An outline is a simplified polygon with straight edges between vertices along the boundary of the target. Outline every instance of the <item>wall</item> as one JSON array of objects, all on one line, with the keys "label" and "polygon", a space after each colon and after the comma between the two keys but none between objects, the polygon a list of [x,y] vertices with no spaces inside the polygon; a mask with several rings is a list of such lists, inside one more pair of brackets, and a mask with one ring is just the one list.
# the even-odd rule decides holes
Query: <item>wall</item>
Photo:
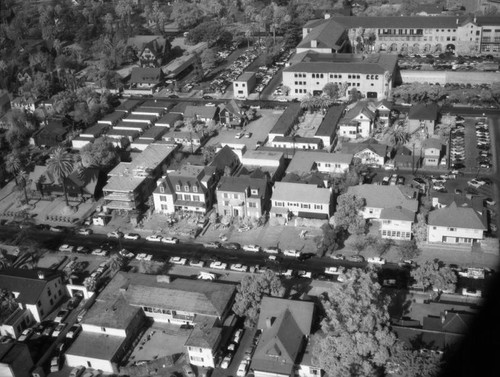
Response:
[{"label": "wall", "polygon": [[107,335],[114,336],[126,337],[126,333],[125,329],[121,329],[109,328],[110,327],[105,328],[104,332],[101,327],[82,323],[82,331],[86,331],[94,333],[98,333]]},{"label": "wall", "polygon": [[455,227],[456,231],[448,231],[449,227],[434,226],[428,225],[428,242],[442,242],[442,236],[471,238],[480,240],[483,239],[483,231],[479,230],[460,228],[456,228]]},{"label": "wall", "polygon": [[[168,214],[172,214],[175,212],[174,199],[174,195],[170,194],[162,193],[154,193],[153,196],[155,212],[158,213]],[[166,201],[162,201],[160,200],[160,196],[164,196],[166,197]],[[167,205],[167,209],[162,209],[161,205]]]},{"label": "wall", "polygon": [[106,373],[117,373],[118,371],[116,364],[108,360],[105,360],[90,358],[68,354],[66,354],[66,362],[69,367],[75,367],[81,365],[88,367],[88,362],[90,362],[92,368],[101,370]]},{"label": "wall", "polygon": [[[188,347],[189,361],[190,363],[197,366],[214,368],[215,366],[213,354],[212,350],[207,348],[192,347]],[[196,359],[202,357],[203,361]]]},{"label": "wall", "polygon": [[[44,317],[49,314],[64,296],[66,296],[66,288],[63,286],[61,278],[57,278],[48,282],[39,299],[41,305],[37,307],[37,305],[26,305],[26,308],[31,311],[33,317],[37,322],[41,322]],[[49,297],[48,292],[50,288],[51,295]]]},{"label": "wall", "polygon": [[468,84],[466,83],[475,84],[490,84],[496,82],[500,82],[500,75],[496,72],[474,72],[452,71],[421,71],[401,70],[402,83],[409,83],[415,82],[424,83],[438,83],[441,85],[448,83]]}]

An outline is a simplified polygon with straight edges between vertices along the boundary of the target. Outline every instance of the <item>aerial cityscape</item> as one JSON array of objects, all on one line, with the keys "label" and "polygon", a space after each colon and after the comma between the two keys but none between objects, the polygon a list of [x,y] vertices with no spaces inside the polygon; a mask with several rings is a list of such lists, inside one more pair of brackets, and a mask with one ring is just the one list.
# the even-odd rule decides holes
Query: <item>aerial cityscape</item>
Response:
[{"label": "aerial cityscape", "polygon": [[496,285],[500,252],[498,237],[498,141],[500,137],[500,0],[0,0],[0,377],[351,377],[498,376],[498,320],[500,312]]}]

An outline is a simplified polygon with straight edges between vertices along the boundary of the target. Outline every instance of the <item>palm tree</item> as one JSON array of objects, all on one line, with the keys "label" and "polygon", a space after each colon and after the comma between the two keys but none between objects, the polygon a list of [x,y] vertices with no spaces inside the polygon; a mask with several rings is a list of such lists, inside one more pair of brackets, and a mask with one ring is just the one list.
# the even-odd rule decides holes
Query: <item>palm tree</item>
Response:
[{"label": "palm tree", "polygon": [[13,151],[7,155],[7,157],[5,161],[5,168],[8,173],[14,175],[14,180],[15,178],[16,186],[18,184],[17,177],[18,172],[21,170],[22,164],[21,159],[19,154]]},{"label": "palm tree", "polygon": [[316,98],[309,93],[308,93],[300,100],[300,104],[302,109],[306,109],[310,112],[312,113],[312,111],[316,104]]},{"label": "palm tree", "polygon": [[30,203],[29,202],[29,200],[27,192],[28,181],[29,175],[25,170],[20,170],[17,175],[19,184],[20,186],[23,190],[25,198],[26,204]]},{"label": "palm tree", "polygon": [[391,143],[395,146],[398,146],[406,144],[410,139],[410,134],[407,132],[401,127],[396,127],[392,132],[392,136],[391,134],[390,139]]},{"label": "palm tree", "polygon": [[65,151],[63,147],[58,147],[50,154],[50,158],[47,162],[47,167],[50,172],[55,175],[62,185],[66,203],[67,206],[69,206],[68,198],[66,188],[66,184],[65,180],[72,172],[74,168],[74,160],[71,154]]}]

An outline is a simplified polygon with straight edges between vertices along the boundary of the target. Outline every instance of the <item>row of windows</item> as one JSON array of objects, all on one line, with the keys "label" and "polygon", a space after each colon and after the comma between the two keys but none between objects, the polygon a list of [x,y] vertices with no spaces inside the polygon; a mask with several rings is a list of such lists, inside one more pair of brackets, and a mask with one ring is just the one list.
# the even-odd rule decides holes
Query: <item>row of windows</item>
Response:
[{"label": "row of windows", "polygon": [[[188,192],[190,191],[190,187],[189,185],[185,185],[184,187],[184,191]],[[194,192],[198,192],[198,187],[196,186],[192,186],[192,191]],[[175,185],[176,191],[181,191],[181,186],[179,185]],[[160,187],[160,192],[162,192],[161,189],[163,187]]]},{"label": "row of windows", "polygon": [[[248,202],[248,207],[251,208],[257,208],[257,203],[255,202]],[[224,201],[224,206],[228,207],[229,205],[230,207],[230,202],[228,201]]]},{"label": "row of windows", "polygon": [[392,231],[388,230],[382,230],[382,236],[396,237],[399,238],[411,238],[411,232]]},{"label": "row of windows", "polygon": [[295,85],[305,85],[308,83],[305,81],[295,81]]},{"label": "row of windows", "polygon": [[296,78],[306,78],[306,74],[304,73],[295,73],[294,76]]},{"label": "row of windows", "polygon": [[[238,87],[240,85],[236,82],[234,83],[235,87]],[[242,88],[243,87],[246,87],[246,83],[241,83]]]},{"label": "row of windows", "polygon": [[305,89],[295,89],[295,93],[303,94],[307,93],[307,90]]},{"label": "row of windows", "polygon": [[312,78],[324,78],[324,74],[322,73],[312,73]]},{"label": "row of windows", "polygon": [[[291,202],[286,202],[287,207],[299,207],[303,209],[309,209],[313,208],[316,210],[321,210],[323,209],[323,205],[319,204],[314,204],[311,208],[311,205],[310,204]],[[275,202],[275,206],[278,207],[284,207],[285,205],[285,203],[283,202]]]},{"label": "row of windows", "polygon": [[[308,145],[302,145],[302,149],[318,149],[317,145],[316,144],[312,145],[306,144]],[[273,143],[273,147],[280,148],[287,148],[290,146],[287,144],[277,144]],[[296,146],[297,149],[299,149],[299,146]]]},{"label": "row of windows", "polygon": [[[203,349],[201,348],[193,347],[189,346],[187,347],[189,351],[198,351],[200,353],[204,352],[203,351]],[[200,360],[203,361],[203,359]]]},{"label": "row of windows", "polygon": [[[483,29],[483,33],[485,33],[492,32],[492,29]],[[495,29],[494,32],[499,33],[500,33],[500,29]]]},{"label": "row of windows", "polygon": [[200,197],[199,195],[179,194],[177,195],[179,200],[191,201],[200,202]]}]

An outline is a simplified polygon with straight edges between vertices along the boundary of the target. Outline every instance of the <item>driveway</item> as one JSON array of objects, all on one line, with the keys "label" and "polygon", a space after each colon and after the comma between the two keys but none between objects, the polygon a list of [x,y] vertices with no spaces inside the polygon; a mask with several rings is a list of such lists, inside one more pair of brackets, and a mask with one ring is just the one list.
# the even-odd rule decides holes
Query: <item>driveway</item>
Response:
[{"label": "driveway", "polygon": [[[256,330],[251,328],[245,328],[245,332],[233,358],[228,368],[227,369],[215,368],[212,374],[212,377],[219,377],[236,376],[236,373],[239,366],[244,357],[245,351],[250,347]],[[224,357],[227,353],[223,353]]]}]

